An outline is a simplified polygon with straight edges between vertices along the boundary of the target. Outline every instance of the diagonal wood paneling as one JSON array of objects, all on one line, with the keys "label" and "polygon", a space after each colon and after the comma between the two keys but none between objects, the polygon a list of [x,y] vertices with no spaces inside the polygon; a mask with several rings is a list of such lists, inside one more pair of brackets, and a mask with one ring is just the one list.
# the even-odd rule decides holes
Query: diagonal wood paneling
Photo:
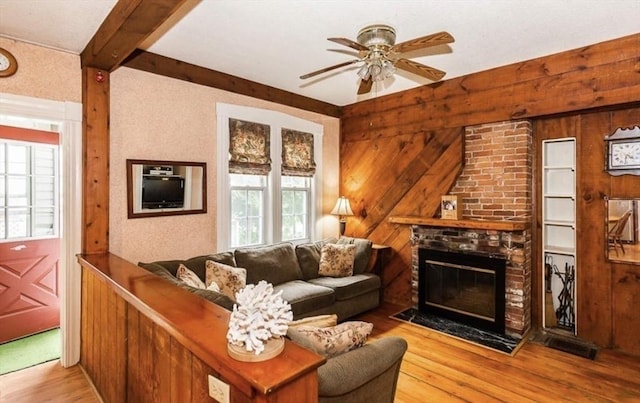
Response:
[{"label": "diagonal wood paneling", "polygon": [[438,209],[441,195],[446,194],[453,185],[463,165],[463,130],[459,128],[434,131],[421,131],[394,136],[361,137],[354,141],[343,141],[341,152],[341,163],[343,194],[350,199],[356,216],[350,217],[347,227],[347,235],[370,238],[374,242],[391,246],[395,254],[386,266],[383,279],[389,299],[399,303],[409,303],[411,298],[410,271],[406,270],[411,264],[409,227],[389,223],[388,218],[393,215],[414,215],[433,216]]}]

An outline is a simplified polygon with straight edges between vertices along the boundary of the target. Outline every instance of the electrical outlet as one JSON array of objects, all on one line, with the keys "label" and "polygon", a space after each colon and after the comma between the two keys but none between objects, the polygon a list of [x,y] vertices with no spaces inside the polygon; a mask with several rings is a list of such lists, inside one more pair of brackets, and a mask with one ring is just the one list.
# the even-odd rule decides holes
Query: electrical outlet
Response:
[{"label": "electrical outlet", "polygon": [[230,386],[226,383],[208,374],[209,395],[214,399],[221,403],[230,403]]}]

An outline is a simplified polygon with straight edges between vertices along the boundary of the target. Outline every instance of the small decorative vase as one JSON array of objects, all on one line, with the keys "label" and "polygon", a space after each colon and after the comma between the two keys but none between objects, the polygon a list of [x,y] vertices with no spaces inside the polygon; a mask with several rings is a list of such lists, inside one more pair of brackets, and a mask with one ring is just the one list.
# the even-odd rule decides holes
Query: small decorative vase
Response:
[{"label": "small decorative vase", "polygon": [[266,341],[264,345],[264,349],[262,353],[256,355],[253,351],[246,351],[245,346],[239,346],[228,343],[227,346],[228,354],[236,360],[246,362],[259,362],[268,360],[280,354],[284,349],[285,342],[283,337],[279,337],[275,338],[272,338]]}]

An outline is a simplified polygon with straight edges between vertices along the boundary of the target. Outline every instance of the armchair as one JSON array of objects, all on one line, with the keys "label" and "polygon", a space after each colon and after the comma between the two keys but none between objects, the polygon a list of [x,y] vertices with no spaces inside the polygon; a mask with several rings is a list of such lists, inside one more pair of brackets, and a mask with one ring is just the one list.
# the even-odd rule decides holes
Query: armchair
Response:
[{"label": "armchair", "polygon": [[407,348],[407,342],[401,337],[391,336],[376,340],[358,348],[329,359],[325,364],[318,368],[319,396],[319,402],[324,403],[344,402],[355,403],[393,403],[401,363]]}]

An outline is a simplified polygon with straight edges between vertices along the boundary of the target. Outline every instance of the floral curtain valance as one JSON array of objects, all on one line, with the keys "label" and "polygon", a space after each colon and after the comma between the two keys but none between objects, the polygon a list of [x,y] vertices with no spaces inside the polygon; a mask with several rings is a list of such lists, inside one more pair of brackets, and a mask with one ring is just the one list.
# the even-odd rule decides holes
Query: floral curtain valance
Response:
[{"label": "floral curtain valance", "polygon": [[229,148],[230,157],[229,164],[229,173],[261,175],[267,175],[271,169],[270,146],[270,126],[268,125],[229,118],[229,137],[230,135]]},{"label": "floral curtain valance", "polygon": [[282,129],[282,175],[291,176],[297,176],[312,177],[315,173],[316,165],[314,161],[314,143],[313,134],[296,131],[288,129]]}]

